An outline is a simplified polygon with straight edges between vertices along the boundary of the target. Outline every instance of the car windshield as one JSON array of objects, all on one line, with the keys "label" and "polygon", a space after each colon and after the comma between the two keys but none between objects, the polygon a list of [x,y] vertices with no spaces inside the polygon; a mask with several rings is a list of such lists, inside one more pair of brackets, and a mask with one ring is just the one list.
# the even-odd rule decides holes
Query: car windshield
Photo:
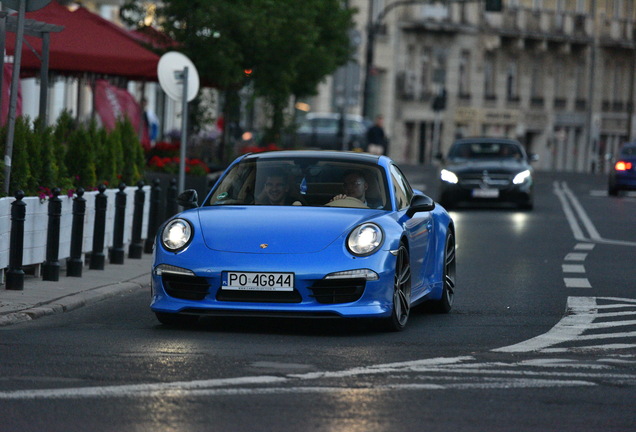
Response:
[{"label": "car windshield", "polygon": [[[377,165],[348,160],[309,158],[270,158],[252,157],[244,159],[235,165],[231,169],[215,187],[204,205],[208,206],[229,205],[287,205],[349,207],[380,209],[391,209],[386,178],[383,170]],[[345,182],[348,188],[355,187],[362,191],[362,196],[358,201],[347,199],[332,200],[337,196],[345,193]],[[348,189],[350,198],[354,192]]]},{"label": "car windshield", "polygon": [[503,158],[522,159],[522,154],[520,148],[516,145],[509,143],[487,142],[465,142],[461,143],[457,143],[449,150],[449,159],[483,159],[487,158],[491,159],[496,158],[496,159]]}]

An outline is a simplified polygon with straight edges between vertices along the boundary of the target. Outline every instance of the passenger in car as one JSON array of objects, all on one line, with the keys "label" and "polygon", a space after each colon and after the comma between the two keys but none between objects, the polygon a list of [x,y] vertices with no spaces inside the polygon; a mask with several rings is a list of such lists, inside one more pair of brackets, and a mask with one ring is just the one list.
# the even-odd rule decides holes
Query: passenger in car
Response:
[{"label": "passenger in car", "polygon": [[347,171],[344,176],[343,181],[343,187],[344,193],[335,196],[329,201],[331,202],[342,199],[348,198],[355,198],[361,201],[366,206],[370,208],[380,208],[382,207],[381,203],[371,202],[368,199],[366,195],[369,185],[364,175],[361,171],[354,170],[352,171]]},{"label": "passenger in car", "polygon": [[290,195],[290,187],[288,177],[283,171],[273,171],[267,175],[263,189],[256,201],[256,204],[265,205],[302,205],[302,202]]}]

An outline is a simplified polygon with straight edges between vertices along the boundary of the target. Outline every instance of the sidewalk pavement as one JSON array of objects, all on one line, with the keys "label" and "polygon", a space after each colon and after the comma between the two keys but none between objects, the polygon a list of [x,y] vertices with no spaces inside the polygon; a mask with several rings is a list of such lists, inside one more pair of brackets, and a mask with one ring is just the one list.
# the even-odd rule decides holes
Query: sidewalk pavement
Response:
[{"label": "sidewalk pavement", "polygon": [[152,254],[143,254],[142,259],[133,259],[126,257],[123,264],[110,264],[107,259],[103,270],[91,270],[85,262],[81,277],[66,277],[65,259],[60,261],[60,270],[59,281],[45,281],[40,277],[29,275],[24,276],[24,290],[7,290],[5,285],[0,285],[0,327],[31,320],[47,315],[69,311],[114,296],[135,291],[141,289],[149,289],[152,260]]}]

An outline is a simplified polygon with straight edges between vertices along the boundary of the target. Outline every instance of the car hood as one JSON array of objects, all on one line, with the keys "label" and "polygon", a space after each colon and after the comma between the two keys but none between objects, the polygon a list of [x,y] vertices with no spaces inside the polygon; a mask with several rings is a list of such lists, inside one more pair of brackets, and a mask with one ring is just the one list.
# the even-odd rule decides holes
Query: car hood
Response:
[{"label": "car hood", "polygon": [[522,161],[510,160],[512,159],[505,160],[489,159],[487,160],[467,160],[449,161],[446,168],[456,173],[482,172],[487,171],[491,173],[517,173],[529,168],[528,164]]},{"label": "car hood", "polygon": [[385,212],[365,209],[300,207],[248,206],[214,206],[197,209],[201,232],[206,246],[212,250],[239,253],[269,254],[286,253],[309,253],[321,251],[343,235],[347,235],[351,229],[360,223]]}]

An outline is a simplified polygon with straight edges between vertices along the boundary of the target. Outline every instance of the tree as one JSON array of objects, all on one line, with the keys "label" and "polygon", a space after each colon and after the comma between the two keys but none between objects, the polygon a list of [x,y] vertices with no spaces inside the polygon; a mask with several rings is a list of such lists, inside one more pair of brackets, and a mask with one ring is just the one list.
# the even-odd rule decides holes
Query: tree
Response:
[{"label": "tree", "polygon": [[[341,0],[304,0],[301,4],[296,0],[166,0],[157,6],[158,22],[170,36],[182,44],[182,50],[196,65],[203,85],[214,86],[227,92],[236,92],[248,82],[252,84],[256,95],[264,98],[272,107],[272,115],[270,136],[275,137],[283,125],[283,111],[291,96],[301,97],[315,94],[319,83],[347,61],[351,54],[348,36],[353,24],[353,10],[343,8]],[[131,21],[140,21],[144,9],[142,0],[130,0],[121,13]],[[226,116],[226,125],[233,120]],[[251,72],[247,78],[245,71]]]},{"label": "tree", "polygon": [[30,160],[28,150],[29,145],[28,143],[29,139],[32,134],[30,120],[22,115],[16,118],[14,133],[14,148],[12,158],[12,170],[10,180],[10,195],[19,190],[27,191],[33,189],[34,180],[29,162]]},{"label": "tree", "polygon": [[82,124],[72,131],[68,139],[68,149],[66,155],[66,167],[75,187],[82,187],[86,189],[93,187],[96,183],[95,152],[94,143],[91,141],[89,132],[86,126]]}]

